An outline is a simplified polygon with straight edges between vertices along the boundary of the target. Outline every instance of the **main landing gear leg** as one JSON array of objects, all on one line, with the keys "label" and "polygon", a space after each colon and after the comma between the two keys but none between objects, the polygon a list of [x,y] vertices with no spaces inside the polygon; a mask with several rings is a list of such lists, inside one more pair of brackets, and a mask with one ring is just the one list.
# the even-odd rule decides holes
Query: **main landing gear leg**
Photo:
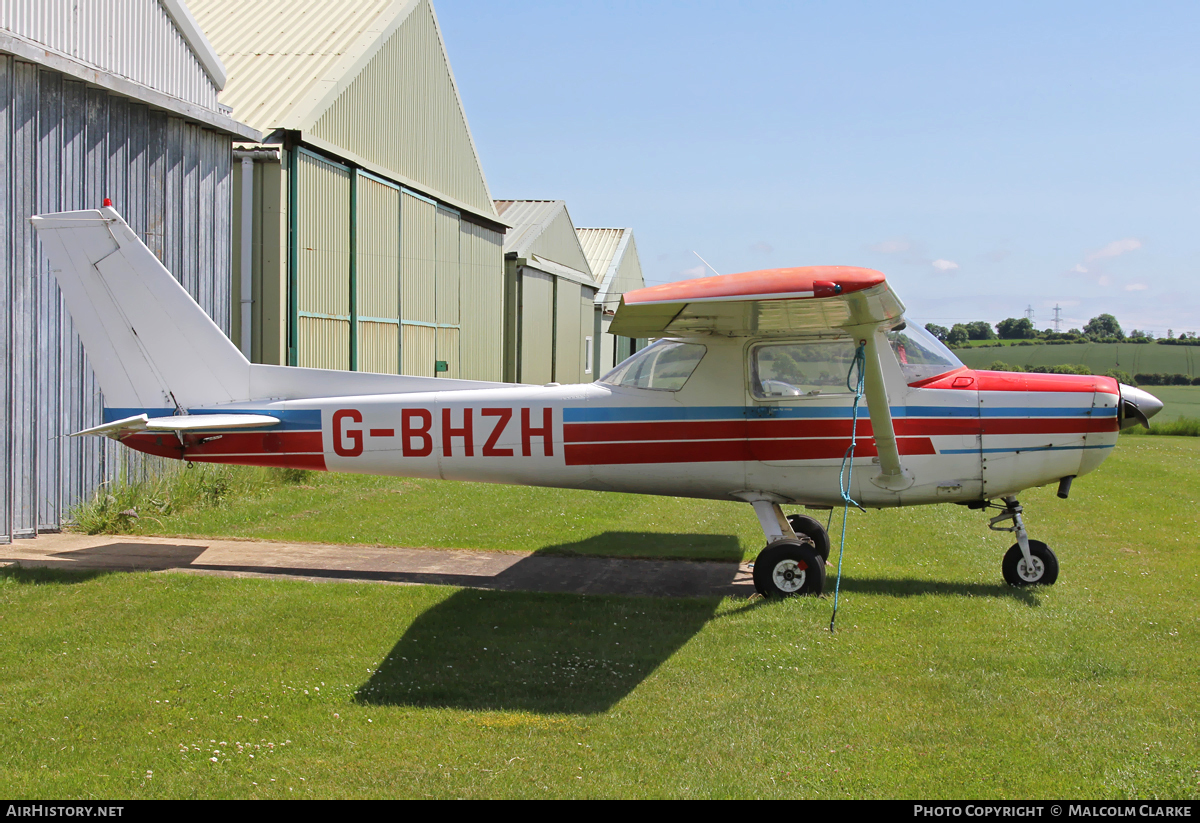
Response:
[{"label": "main landing gear leg", "polygon": [[[993,530],[1015,532],[1018,542],[1007,551],[1002,562],[1002,571],[1005,581],[1014,586],[1051,585],[1056,581],[1058,573],[1058,561],[1051,549],[1043,542],[1029,539],[1022,518],[1022,508],[1014,495],[1003,497],[1005,504],[1002,513],[990,519],[989,528]],[[1013,525],[998,525],[1006,521],[1011,521]]]},{"label": "main landing gear leg", "polygon": [[825,561],[813,538],[803,533],[798,535],[778,504],[763,500],[751,502],[767,540],[767,546],[759,553],[754,565],[754,582],[756,590],[766,598],[780,598],[803,594],[821,595],[825,584]]}]

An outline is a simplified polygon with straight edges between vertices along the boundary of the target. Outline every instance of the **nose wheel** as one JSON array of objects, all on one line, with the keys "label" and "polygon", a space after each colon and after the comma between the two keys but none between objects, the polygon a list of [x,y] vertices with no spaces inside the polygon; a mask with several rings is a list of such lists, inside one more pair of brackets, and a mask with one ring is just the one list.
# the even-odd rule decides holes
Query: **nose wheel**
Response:
[{"label": "nose wheel", "polygon": [[1058,561],[1052,550],[1044,542],[1028,539],[1029,560],[1026,559],[1019,543],[1014,545],[1006,552],[1002,564],[1002,569],[1004,580],[1012,586],[1051,585],[1056,581],[1058,574]]}]

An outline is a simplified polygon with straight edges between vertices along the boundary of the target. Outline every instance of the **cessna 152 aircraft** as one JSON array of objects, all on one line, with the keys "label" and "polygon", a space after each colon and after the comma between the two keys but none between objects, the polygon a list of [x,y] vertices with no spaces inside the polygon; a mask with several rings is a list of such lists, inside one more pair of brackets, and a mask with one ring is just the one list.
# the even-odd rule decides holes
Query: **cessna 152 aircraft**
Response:
[{"label": "cessna 152 aircraft", "polygon": [[[1017,535],[1002,564],[1003,577],[1014,586],[1054,583],[1059,565],[1049,546],[1027,537],[1016,493],[1055,481],[1065,499],[1073,478],[1094,470],[1115,447],[1119,429],[1146,420],[1163,406],[1155,397],[1108,377],[971,371],[925,330],[905,324],[904,306],[877,270],[830,266],[747,272],[645,288],[625,294],[610,330],[618,335],[659,338],[594,384],[533,386],[250,364],[111,207],[99,209],[32,217],[104,394],[104,424],[75,434],[105,435],[143,452],[183,460],[643,493],[745,501],[753,507],[768,541],[754,565],[754,585],[767,597],[822,593],[830,538],[814,518],[781,510],[787,503],[821,509],[842,505],[843,459],[857,434],[847,495],[864,508],[953,503],[1000,511],[988,525]],[[855,368],[863,377],[866,413],[860,417]]]}]

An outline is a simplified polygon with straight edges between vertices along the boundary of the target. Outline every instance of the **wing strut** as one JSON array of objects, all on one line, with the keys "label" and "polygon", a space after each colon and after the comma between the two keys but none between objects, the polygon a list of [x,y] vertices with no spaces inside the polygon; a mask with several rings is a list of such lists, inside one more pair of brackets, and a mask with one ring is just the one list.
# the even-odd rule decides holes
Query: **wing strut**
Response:
[{"label": "wing strut", "polygon": [[902,466],[893,424],[881,358],[887,345],[884,331],[881,327],[873,326],[859,338],[866,343],[865,364],[866,368],[865,391],[872,427],[881,469],[880,473],[871,479],[874,484],[885,489],[900,491],[912,485],[913,479]]}]

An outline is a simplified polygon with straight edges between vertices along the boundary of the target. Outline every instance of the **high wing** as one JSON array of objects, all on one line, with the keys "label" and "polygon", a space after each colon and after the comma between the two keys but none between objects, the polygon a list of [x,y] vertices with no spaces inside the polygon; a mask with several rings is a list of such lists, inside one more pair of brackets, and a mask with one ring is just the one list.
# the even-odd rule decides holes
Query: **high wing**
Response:
[{"label": "high wing", "polygon": [[818,333],[829,330],[875,325],[901,317],[905,307],[878,270],[844,266],[815,266],[757,271],[709,277],[640,289],[625,294],[609,329],[612,333],[633,338],[710,334],[752,336],[792,333]]}]

